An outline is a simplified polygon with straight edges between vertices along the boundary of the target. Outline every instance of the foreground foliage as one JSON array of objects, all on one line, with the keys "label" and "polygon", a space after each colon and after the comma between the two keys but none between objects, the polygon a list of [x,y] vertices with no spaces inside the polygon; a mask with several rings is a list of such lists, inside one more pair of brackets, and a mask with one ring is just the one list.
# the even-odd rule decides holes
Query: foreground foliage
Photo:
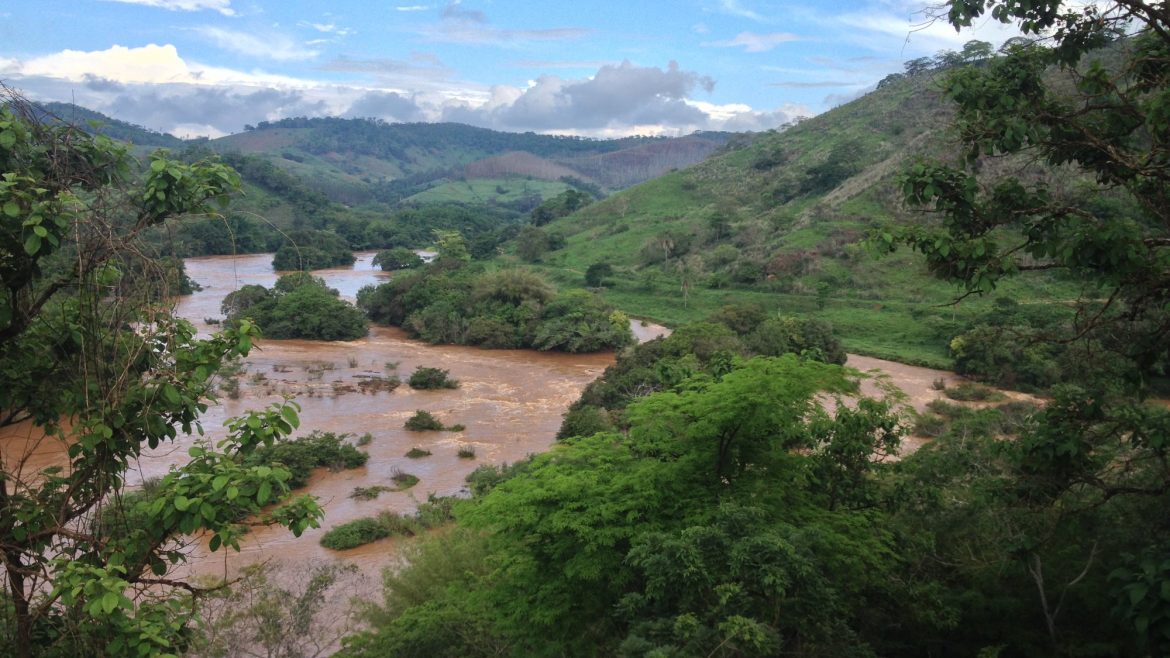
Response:
[{"label": "foreground foliage", "polygon": [[[151,278],[152,265],[139,238],[144,231],[186,213],[205,213],[239,186],[233,171],[209,160],[188,165],[155,153],[144,172],[137,172],[125,149],[101,137],[94,138],[66,126],[33,120],[22,100],[5,93],[0,108],[0,385],[0,427],[8,435],[0,469],[0,558],[5,577],[0,606],[0,653],[7,655],[175,655],[185,647],[192,610],[191,584],[167,574],[170,566],[186,559],[180,543],[185,536],[206,532],[212,549],[235,547],[246,527],[239,522],[284,524],[296,534],[316,525],[322,511],[310,497],[288,498],[290,474],[285,468],[244,464],[249,454],[291,432],[298,422],[296,405],[285,403],[229,421],[227,437],[214,445],[200,443],[189,450],[190,460],[157,482],[150,504],[113,513],[126,490],[128,469],[143,454],[199,427],[199,416],[213,399],[214,375],[224,362],[247,354],[258,332],[250,321],[206,339],[196,339],[194,327],[148,301],[160,298],[168,277]],[[58,464],[47,467],[34,459],[37,446],[61,455]],[[132,261],[138,269],[134,286],[118,286]]]},{"label": "foreground foliage", "polygon": [[[628,434],[605,433],[565,440],[548,454],[536,456],[476,501],[456,510],[459,525],[469,530],[456,541],[439,539],[458,563],[469,552],[493,567],[430,573],[426,590],[410,593],[412,606],[388,598],[380,628],[353,640],[346,655],[643,655],[653,650],[666,655],[772,655],[783,647],[798,646],[838,655],[856,645],[854,629],[881,628],[886,616],[868,613],[862,601],[887,603],[891,611],[921,595],[914,586],[889,577],[898,564],[899,537],[883,528],[873,473],[886,467],[870,459],[898,445],[897,421],[888,403],[869,399],[856,408],[827,413],[816,400],[817,391],[844,392],[852,388],[839,367],[790,357],[738,361],[721,378],[698,374],[676,390],[659,393],[630,404],[631,428]],[[388,583],[413,580],[437,565],[417,560],[406,573],[387,577]],[[387,595],[402,593],[396,584]]]}]

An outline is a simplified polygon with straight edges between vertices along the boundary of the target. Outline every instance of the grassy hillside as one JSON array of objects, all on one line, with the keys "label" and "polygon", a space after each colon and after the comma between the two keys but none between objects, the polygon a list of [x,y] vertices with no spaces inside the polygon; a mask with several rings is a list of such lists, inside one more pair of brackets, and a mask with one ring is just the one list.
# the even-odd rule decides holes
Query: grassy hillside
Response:
[{"label": "grassy hillside", "polygon": [[[872,93],[787,130],[762,134],[688,169],[631,188],[545,227],[566,237],[567,247],[545,256],[540,266],[563,285],[583,285],[583,274],[592,263],[607,262],[616,268],[605,295],[616,305],[635,315],[671,324],[701,318],[727,303],[751,302],[772,310],[817,314],[834,323],[850,350],[934,366],[948,366],[947,344],[968,322],[991,309],[993,299],[971,299],[949,306],[959,291],[929,276],[920,259],[909,251],[879,258],[863,245],[867,233],[886,223],[911,219],[899,200],[896,178],[916,158],[952,158],[955,143],[947,128],[951,114],[927,74],[892,82]],[[1020,300],[1073,298],[1076,287],[1051,277],[1037,276],[1005,283],[998,294]]]}]

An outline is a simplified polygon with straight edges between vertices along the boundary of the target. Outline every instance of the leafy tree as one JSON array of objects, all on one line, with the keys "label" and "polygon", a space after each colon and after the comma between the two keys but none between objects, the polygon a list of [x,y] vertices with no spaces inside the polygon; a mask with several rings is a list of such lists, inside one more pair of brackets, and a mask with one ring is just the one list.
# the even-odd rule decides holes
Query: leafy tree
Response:
[{"label": "leafy tree", "polygon": [[457,231],[441,230],[435,229],[434,234],[438,255],[435,262],[446,264],[456,264],[468,262],[471,258],[465,238]]},{"label": "leafy tree", "polygon": [[256,285],[248,285],[226,296],[220,307],[230,325],[237,325],[246,319],[261,328],[268,337],[277,339],[352,340],[366,336],[368,323],[361,311],[339,297],[337,291],[326,286],[325,281],[304,271],[279,277],[272,291]]},{"label": "leafy tree", "polygon": [[[676,390],[649,396],[630,407],[631,430],[571,439],[527,463],[480,498],[456,509],[460,533],[423,549],[412,566],[387,577],[387,604],[378,610],[373,630],[350,641],[343,656],[406,655],[581,655],[777,655],[783,648],[797,655],[874,655],[885,640],[889,617],[915,605],[920,597],[891,575],[899,563],[897,537],[882,530],[882,515],[867,507],[876,492],[873,475],[890,467],[874,459],[878,450],[846,449],[845,445],[897,444],[882,428],[892,427],[887,407],[830,415],[818,406],[817,391],[849,389],[840,368],[791,357],[740,362],[720,380],[699,375]],[[436,570],[438,552],[457,556],[455,569]],[[822,492],[830,481],[844,497]],[[804,475],[817,472],[815,485]]]},{"label": "leafy tree", "polygon": [[393,249],[382,251],[375,255],[372,264],[377,267],[379,267],[384,271],[388,271],[414,268],[422,265],[424,261],[415,251],[405,247],[397,247]]},{"label": "leafy tree", "polygon": [[[989,293],[1002,279],[1037,269],[1063,271],[1086,283],[1074,320],[1063,330],[1035,339],[1067,342],[1082,354],[1104,350],[1120,368],[1087,372],[1074,386],[1057,387],[1052,401],[1007,453],[1003,479],[1012,483],[990,506],[1006,531],[1024,588],[1030,587],[1032,620],[1049,652],[1063,654],[1088,642],[1108,642],[1105,654],[1158,655],[1170,647],[1170,602],[1147,598],[1149,590],[1170,588],[1159,565],[1170,545],[1170,526],[1148,523],[1143,515],[1169,504],[1170,476],[1163,467],[1170,419],[1165,411],[1142,403],[1152,379],[1166,372],[1170,246],[1170,179],[1163,165],[1170,157],[1170,73],[1163,64],[1170,53],[1170,22],[1163,2],[1068,3],[1057,1],[951,0],[946,17],[956,27],[967,27],[985,14],[1047,41],[1017,44],[984,67],[956,69],[942,85],[957,105],[955,126],[965,148],[960,163],[919,162],[904,175],[902,188],[909,204],[937,211],[940,222],[885,232],[879,242],[907,244],[923,253],[930,269],[975,294]],[[980,165],[992,156],[1057,167],[1061,176],[1043,176],[1010,168],[983,169]],[[1074,177],[1083,182],[1078,187],[1061,184]]]},{"label": "leafy tree", "polygon": [[289,234],[288,239],[276,252],[273,262],[273,269],[280,271],[311,270],[352,265],[356,259],[344,240],[336,234],[328,231],[298,231]]},{"label": "leafy tree", "polygon": [[138,179],[125,147],[61,124],[35,120],[22,100],[8,93],[0,108],[0,392],[0,428],[28,423],[22,432],[45,433],[41,443],[59,445],[65,463],[35,470],[26,452],[5,450],[0,468],[0,547],[5,578],[4,604],[0,610],[0,651],[8,655],[175,655],[183,649],[191,612],[190,583],[166,576],[168,565],[185,559],[175,539],[202,531],[210,534],[210,549],[238,546],[244,519],[286,525],[296,534],[317,523],[321,509],[309,498],[287,499],[289,472],[266,465],[244,466],[240,460],[297,426],[296,406],[288,403],[230,421],[228,437],[215,447],[200,445],[190,449],[191,460],[162,478],[149,505],[136,509],[137,522],[128,526],[100,522],[101,516],[124,496],[129,466],[143,453],[192,430],[213,397],[213,375],[223,361],[247,354],[257,333],[251,322],[207,339],[196,339],[194,327],[147,301],[139,286],[119,292],[120,264],[127,254],[142,253],[141,234],[175,216],[205,213],[240,185],[234,171],[208,160],[186,165],[157,152]]},{"label": "leafy tree", "polygon": [[593,287],[599,287],[604,286],[606,277],[611,277],[614,273],[613,267],[608,263],[596,263],[589,266],[586,271],[585,276],[586,285]]}]

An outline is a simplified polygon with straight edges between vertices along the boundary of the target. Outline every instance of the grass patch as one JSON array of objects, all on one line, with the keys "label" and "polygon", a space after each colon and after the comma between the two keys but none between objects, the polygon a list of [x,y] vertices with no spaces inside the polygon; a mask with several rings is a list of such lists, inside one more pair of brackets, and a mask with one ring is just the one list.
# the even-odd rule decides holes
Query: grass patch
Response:
[{"label": "grass patch", "polygon": [[405,457],[413,459],[417,459],[430,456],[432,455],[432,452],[418,447],[412,447],[405,455]]},{"label": "grass patch", "polygon": [[476,456],[476,449],[472,446],[461,446],[459,449],[457,454],[459,458],[464,459],[474,459]]}]

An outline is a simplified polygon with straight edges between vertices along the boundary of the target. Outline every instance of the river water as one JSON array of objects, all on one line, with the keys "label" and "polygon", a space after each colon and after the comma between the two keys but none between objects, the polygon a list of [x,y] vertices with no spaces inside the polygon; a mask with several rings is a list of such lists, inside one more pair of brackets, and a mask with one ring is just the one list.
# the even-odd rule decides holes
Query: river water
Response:
[{"label": "river water", "polygon": [[[455,495],[464,491],[464,477],[480,464],[512,462],[550,447],[567,406],[613,361],[612,353],[577,355],[519,350],[489,350],[451,345],[435,346],[411,340],[396,328],[372,327],[366,338],[347,342],[261,340],[242,366],[238,399],[226,395],[202,417],[205,437],[186,437],[142,457],[130,482],[161,475],[187,458],[187,450],[199,440],[215,441],[227,434],[222,422],[249,409],[258,409],[293,395],[301,408],[301,436],[315,429],[356,435],[370,434],[367,466],[336,472],[317,471],[305,490],[319,499],[326,513],[322,528],[306,531],[299,539],[280,528],[259,528],[249,534],[240,551],[208,552],[205,539],[192,540],[185,575],[234,576],[243,565],[276,558],[293,580],[310,564],[342,559],[357,565],[363,576],[351,582],[347,596],[377,597],[380,568],[396,562],[395,540],[385,540],[340,553],[319,546],[320,535],[334,525],[387,510],[409,513],[430,494]],[[246,284],[272,285],[279,275],[271,270],[271,254],[187,259],[187,272],[203,289],[178,301],[176,311],[207,335],[218,328],[205,320],[219,318],[222,297]],[[847,364],[861,370],[880,369],[908,394],[910,404],[920,410],[940,394],[929,387],[934,378],[954,379],[954,374],[852,355]],[[0,445],[8,465],[15,455],[27,455],[25,473],[65,461],[63,446],[53,441],[38,441],[34,429],[5,428]],[[392,391],[362,392],[360,385],[378,377],[400,376],[404,381],[417,366],[443,367],[462,383],[457,390],[416,391],[404,384]],[[360,253],[354,266],[313,272],[351,302],[361,287],[390,277],[372,266],[373,252]],[[360,501],[349,497],[355,487],[392,486],[391,478],[398,470],[418,476],[419,483],[405,492],[384,492],[374,500]],[[420,408],[431,412],[447,425],[463,424],[461,432],[408,432],[402,423]],[[635,321],[630,326],[642,342],[669,332],[664,327]],[[413,460],[404,456],[413,446],[431,451],[431,456]],[[456,453],[467,446],[475,450],[475,459],[462,459]]]},{"label": "river water", "polygon": [[[393,561],[392,542],[380,542],[340,553],[320,547],[318,540],[328,527],[387,510],[408,513],[430,493],[453,496],[464,490],[464,479],[478,464],[512,462],[550,446],[567,407],[613,360],[612,353],[577,355],[519,350],[490,350],[459,346],[435,346],[409,339],[397,328],[372,327],[367,338],[345,342],[262,340],[244,363],[238,400],[225,397],[202,417],[210,441],[224,437],[223,421],[246,410],[264,407],[290,394],[302,408],[300,436],[314,429],[374,437],[364,449],[370,457],[366,467],[335,472],[317,471],[306,490],[320,500],[327,514],[322,527],[295,538],[279,527],[252,531],[241,553],[207,554],[204,544],[195,545],[191,559],[195,572],[231,575],[239,566],[275,555],[287,563],[346,558],[374,577],[380,567]],[[176,312],[207,333],[217,329],[204,320],[220,318],[219,305],[224,295],[246,284],[271,285],[279,275],[271,270],[271,254],[187,259],[187,274],[204,289],[179,300]],[[456,390],[416,391],[404,384],[395,390],[364,393],[358,385],[373,378],[399,375],[404,381],[418,365],[445,369],[462,384]],[[389,275],[372,267],[373,253],[360,253],[354,267],[313,272],[351,301],[362,286],[385,280]],[[138,477],[158,476],[183,458],[194,439],[187,438],[142,460]],[[400,470],[418,476],[420,483],[403,492],[384,492],[374,500],[360,501],[349,497],[355,487],[392,486],[391,476]],[[447,425],[462,424],[466,429],[458,432],[410,432],[402,424],[418,409],[428,410]],[[415,446],[432,452],[432,456],[411,460],[404,455]],[[475,459],[459,458],[458,451],[469,447],[475,451]]]}]

